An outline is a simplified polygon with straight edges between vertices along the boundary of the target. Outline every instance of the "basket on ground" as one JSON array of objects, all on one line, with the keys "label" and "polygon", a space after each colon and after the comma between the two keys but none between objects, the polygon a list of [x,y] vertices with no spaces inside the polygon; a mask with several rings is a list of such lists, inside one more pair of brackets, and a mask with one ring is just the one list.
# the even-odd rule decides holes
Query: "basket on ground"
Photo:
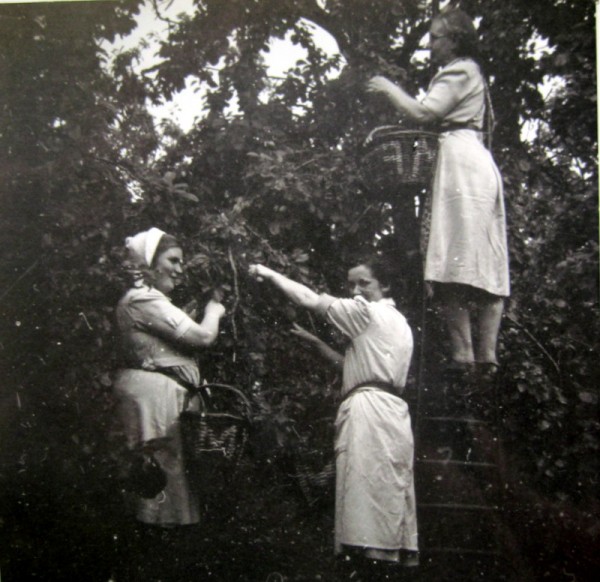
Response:
[{"label": "basket on ground", "polygon": [[[251,409],[249,399],[238,389],[230,385],[213,383],[204,385],[189,393],[183,411],[180,416],[180,422],[182,445],[186,467],[192,484],[203,488],[208,483],[218,477],[214,472],[231,473],[237,467],[245,448],[248,439]],[[196,410],[192,406],[195,402],[199,403]]]},{"label": "basket on ground", "polygon": [[[416,130],[403,130],[395,126],[383,126],[373,130],[366,139],[362,148],[360,160],[360,176],[366,188],[375,196],[387,198],[397,196],[405,192],[412,197],[415,189],[421,189],[428,186],[432,179],[435,168],[438,146],[438,134]],[[407,185],[411,188],[401,188]]]},{"label": "basket on ground", "polygon": [[304,443],[295,450],[294,459],[295,478],[306,501],[310,506],[333,500],[335,488],[335,458],[332,445],[334,436],[334,418],[324,417],[313,422],[311,433]]},{"label": "basket on ground", "polygon": [[317,454],[317,459],[306,456],[297,459],[295,465],[297,482],[308,504],[312,505],[332,499],[335,491],[335,459],[331,458],[324,462],[324,464],[315,464],[315,460],[321,461],[321,455]]}]

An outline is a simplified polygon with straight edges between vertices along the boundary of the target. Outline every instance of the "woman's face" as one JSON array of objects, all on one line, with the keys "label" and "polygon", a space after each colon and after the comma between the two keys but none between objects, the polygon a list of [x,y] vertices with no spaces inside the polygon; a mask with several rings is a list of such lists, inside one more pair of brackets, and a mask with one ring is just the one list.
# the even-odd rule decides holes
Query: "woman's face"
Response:
[{"label": "woman's face", "polygon": [[157,257],[153,268],[154,278],[154,287],[166,295],[170,294],[176,286],[180,283],[183,273],[183,256],[182,249],[176,247],[172,247],[163,252]]},{"label": "woman's face", "polygon": [[456,42],[450,37],[447,28],[442,20],[436,19],[432,21],[429,34],[431,39],[429,43],[431,54],[431,58],[433,62],[439,65],[445,65],[452,61],[456,56]]},{"label": "woman's face", "polygon": [[350,269],[348,273],[348,282],[350,294],[353,297],[359,295],[370,301],[378,301],[385,297],[385,293],[389,292],[389,287],[381,285],[377,279],[373,275],[370,268],[365,265],[359,265]]}]

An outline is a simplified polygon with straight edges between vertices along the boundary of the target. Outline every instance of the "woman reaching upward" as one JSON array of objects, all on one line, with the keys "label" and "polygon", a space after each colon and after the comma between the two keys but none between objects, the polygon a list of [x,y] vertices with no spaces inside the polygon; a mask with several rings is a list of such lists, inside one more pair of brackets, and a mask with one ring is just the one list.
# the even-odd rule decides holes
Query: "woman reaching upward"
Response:
[{"label": "woman reaching upward", "polygon": [[378,261],[363,261],[347,271],[351,297],[346,299],[318,293],[262,265],[251,265],[250,274],[260,280],[267,280],[276,286],[292,301],[324,317],[351,341],[343,357],[316,337],[297,326],[293,333],[315,345],[326,358],[343,366],[343,385],[335,425],[336,484],[335,507],[335,554],[353,556],[352,565],[358,560],[366,580],[376,580],[385,570],[412,559],[414,565],[418,546],[413,474],[413,437],[408,406],[401,397],[406,381],[413,348],[412,333],[403,315],[395,309],[393,300],[389,298],[390,284],[386,271]]},{"label": "woman reaching upward", "polygon": [[184,469],[179,430],[179,415],[183,409],[187,388],[200,386],[200,373],[194,354],[198,350],[211,345],[217,338],[220,321],[226,310],[219,301],[212,299],[206,304],[202,321],[198,323],[186,313],[171,303],[169,296],[181,280],[183,273],[183,255],[181,247],[175,238],[156,228],[152,228],[127,239],[126,244],[130,263],[140,275],[118,303],[116,314],[125,365],[118,371],[114,387],[117,399],[117,411],[122,428],[131,448],[152,440],[166,438],[169,444],[155,454],[168,478],[164,492],[152,498],[137,498],[136,503],[136,519],[145,524],[159,526],[174,526],[196,524],[200,519],[197,499],[191,491]]},{"label": "woman reaching upward", "polygon": [[451,375],[468,375],[475,365],[479,378],[491,379],[498,369],[496,347],[505,297],[509,296],[509,277],[505,214],[502,179],[490,152],[484,145],[483,132],[486,114],[491,113],[487,88],[476,59],[477,51],[477,34],[472,21],[463,11],[452,9],[441,13],[432,20],[430,31],[431,59],[441,67],[432,80],[426,95],[420,103],[386,78],[377,75],[368,82],[368,90],[383,93],[399,111],[414,121],[440,129],[440,147],[432,191],[431,224],[425,262],[425,280],[433,285],[434,293],[441,299],[451,347],[451,359],[448,370]]}]

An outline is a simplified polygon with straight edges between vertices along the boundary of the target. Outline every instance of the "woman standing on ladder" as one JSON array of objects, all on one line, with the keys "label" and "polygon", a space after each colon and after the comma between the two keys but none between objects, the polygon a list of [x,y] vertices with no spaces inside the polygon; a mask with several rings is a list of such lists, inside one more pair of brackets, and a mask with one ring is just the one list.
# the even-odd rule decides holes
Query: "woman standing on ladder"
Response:
[{"label": "woman standing on ladder", "polygon": [[474,377],[481,384],[490,384],[498,370],[496,347],[505,297],[509,296],[509,275],[505,212],[501,177],[493,158],[483,142],[483,132],[486,115],[491,116],[487,86],[475,58],[477,54],[477,34],[471,18],[459,9],[444,10],[432,20],[429,34],[432,61],[440,67],[422,101],[415,100],[401,88],[382,76],[374,76],[367,84],[368,91],[383,93],[398,110],[415,122],[440,128],[440,142],[437,166],[433,182],[431,210],[431,227],[427,246],[424,276],[429,288],[441,299],[451,347],[451,360],[448,366],[448,377],[464,388]]}]

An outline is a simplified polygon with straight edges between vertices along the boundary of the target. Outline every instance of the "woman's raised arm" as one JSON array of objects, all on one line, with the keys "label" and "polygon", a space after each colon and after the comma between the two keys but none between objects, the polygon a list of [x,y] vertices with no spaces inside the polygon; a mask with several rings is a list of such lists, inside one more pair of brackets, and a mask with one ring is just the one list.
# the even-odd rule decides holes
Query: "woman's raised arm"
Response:
[{"label": "woman's raised arm", "polygon": [[219,302],[212,299],[207,303],[204,312],[203,320],[199,323],[194,322],[180,339],[181,342],[191,347],[206,347],[212,344],[218,336],[220,320],[225,313],[225,307]]},{"label": "woman's raised arm", "polygon": [[343,366],[344,356],[332,348],[322,340],[299,325],[294,322],[291,333],[295,335],[304,341],[314,346],[322,356],[331,362],[335,366],[340,368]]},{"label": "woman's raised arm", "polygon": [[310,310],[317,310],[320,298],[318,294],[302,284],[292,280],[281,274],[263,265],[257,264],[249,266],[249,274],[258,280],[269,280],[276,286],[293,302]]},{"label": "woman's raised arm", "polygon": [[426,124],[433,123],[437,121],[435,114],[425,107],[400,87],[383,76],[375,76],[367,82],[367,90],[371,92],[377,92],[382,93],[388,98],[395,108],[416,122]]}]

